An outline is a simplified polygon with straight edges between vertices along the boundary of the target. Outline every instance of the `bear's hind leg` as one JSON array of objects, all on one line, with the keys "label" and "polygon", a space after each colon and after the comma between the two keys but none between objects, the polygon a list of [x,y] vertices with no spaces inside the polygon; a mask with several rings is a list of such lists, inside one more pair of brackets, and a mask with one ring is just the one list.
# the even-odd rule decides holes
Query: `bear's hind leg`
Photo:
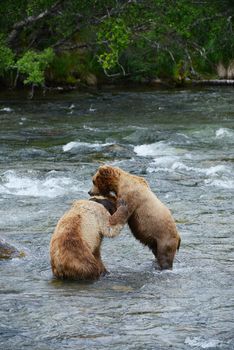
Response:
[{"label": "bear's hind leg", "polygon": [[108,274],[108,272],[104,265],[102,261],[100,252],[100,248],[97,248],[93,254],[96,260],[100,273],[100,275],[104,275]]}]

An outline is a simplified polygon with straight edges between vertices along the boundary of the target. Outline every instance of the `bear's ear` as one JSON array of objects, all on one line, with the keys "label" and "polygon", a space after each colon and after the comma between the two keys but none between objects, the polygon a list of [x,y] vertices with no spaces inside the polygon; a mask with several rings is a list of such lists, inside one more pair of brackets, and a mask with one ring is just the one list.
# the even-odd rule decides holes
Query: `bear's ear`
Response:
[{"label": "bear's ear", "polygon": [[104,177],[106,177],[113,176],[114,170],[111,166],[105,165],[101,166],[99,168],[99,174]]}]

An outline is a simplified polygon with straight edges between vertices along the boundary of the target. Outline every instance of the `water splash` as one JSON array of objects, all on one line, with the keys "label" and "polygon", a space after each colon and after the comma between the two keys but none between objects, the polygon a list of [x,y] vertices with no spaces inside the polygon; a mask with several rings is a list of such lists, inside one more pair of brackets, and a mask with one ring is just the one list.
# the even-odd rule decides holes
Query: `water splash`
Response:
[{"label": "water splash", "polygon": [[218,188],[229,189],[234,189],[234,180],[228,179],[229,178],[226,178],[222,179],[209,179],[205,180],[205,184],[209,186],[220,187]]},{"label": "water splash", "polygon": [[13,109],[9,107],[5,107],[1,109],[0,110],[2,112],[7,112],[8,113],[13,112]]},{"label": "water splash", "polygon": [[163,141],[162,141],[150,144],[148,144],[138,145],[134,147],[134,152],[139,156],[160,156],[162,155],[166,156],[171,155],[175,155],[181,152],[181,150],[179,150],[171,146],[167,143]]},{"label": "water splash", "polygon": [[225,128],[220,128],[215,132],[216,138],[218,138],[233,137],[234,137],[234,133],[231,129]]},{"label": "water splash", "polygon": [[188,346],[193,347],[205,349],[217,347],[220,347],[221,345],[220,341],[216,339],[210,339],[206,340],[201,337],[197,337],[191,338],[192,337],[187,337],[185,340],[185,344],[190,345]]},{"label": "water splash", "polygon": [[62,176],[58,176],[57,171],[51,171],[41,178],[39,174],[29,171],[25,174],[20,174],[12,170],[8,170],[1,175],[0,180],[0,194],[9,194],[19,196],[45,197],[52,198],[65,195],[67,193],[78,191],[77,188],[81,188],[82,186],[80,182],[69,177]]},{"label": "water splash", "polygon": [[91,143],[75,141],[72,141],[62,147],[64,152],[67,152],[73,150],[71,149],[88,148],[100,150],[103,147],[111,145],[113,143]]}]

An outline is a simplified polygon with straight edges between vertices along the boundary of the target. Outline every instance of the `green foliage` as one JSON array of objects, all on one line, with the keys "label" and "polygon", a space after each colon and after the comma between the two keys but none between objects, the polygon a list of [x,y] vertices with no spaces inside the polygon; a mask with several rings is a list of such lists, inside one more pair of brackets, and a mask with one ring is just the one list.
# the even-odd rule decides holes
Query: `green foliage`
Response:
[{"label": "green foliage", "polygon": [[[156,77],[181,81],[189,77],[196,77],[216,74],[216,65],[220,62],[227,66],[234,58],[234,18],[233,13],[234,9],[233,0],[201,0],[197,1],[179,0],[151,0],[143,1],[89,0],[83,1],[71,0],[67,1],[49,0],[1,0],[0,16],[0,73],[5,79],[6,72],[14,72],[15,66],[24,79],[25,84],[43,85],[47,76],[50,81],[69,83],[75,83],[81,80],[85,81],[89,73],[99,76],[102,71],[102,77],[119,75],[122,73],[132,80],[149,80]],[[86,44],[84,49],[75,49],[80,44]]]},{"label": "green foliage", "polygon": [[28,0],[30,1],[25,1],[26,5],[25,3],[26,8],[26,12],[28,16],[34,15],[38,13],[39,13],[52,5],[56,1],[52,0]]},{"label": "green foliage", "polygon": [[45,80],[45,71],[48,66],[52,61],[54,57],[53,49],[49,48],[47,49],[46,49],[42,52],[38,53],[34,51],[28,51],[17,61],[16,66],[19,72],[25,75],[27,77],[24,81],[25,84],[31,84],[39,86],[43,85]]},{"label": "green foliage", "polygon": [[[183,80],[187,77],[193,77],[205,72],[214,74],[216,65],[220,61],[228,63],[234,56],[234,37],[232,32],[234,23],[230,3],[217,1],[201,1],[198,3],[185,0],[176,1],[166,0],[157,0],[146,3],[142,2],[141,5],[134,5],[131,11],[136,20],[133,44],[128,49],[128,65],[131,75],[138,75],[146,77],[154,77],[155,75],[162,78],[171,78],[177,80]],[[133,19],[131,19],[131,25],[134,26]]]},{"label": "green foliage", "polygon": [[123,50],[127,48],[129,41],[129,31],[126,25],[122,19],[116,18],[118,19],[108,19],[100,26],[98,34],[98,38],[97,43],[102,47],[102,52],[98,56],[98,60],[101,64],[104,70],[108,71],[114,68],[119,65],[119,58]]},{"label": "green foliage", "polygon": [[98,69],[99,67],[97,63],[93,58],[92,55],[87,53],[82,55],[80,53],[78,56],[76,52],[70,53],[72,52],[65,52],[56,56],[51,64],[47,75],[50,81],[52,81],[58,84],[72,84],[70,85],[76,84],[80,81],[85,81],[89,73],[94,73],[95,75],[100,74]]},{"label": "green foliage", "polygon": [[14,54],[10,48],[6,46],[5,41],[3,38],[4,37],[0,35],[0,75],[1,77],[4,73],[5,72],[12,68],[14,64]]}]

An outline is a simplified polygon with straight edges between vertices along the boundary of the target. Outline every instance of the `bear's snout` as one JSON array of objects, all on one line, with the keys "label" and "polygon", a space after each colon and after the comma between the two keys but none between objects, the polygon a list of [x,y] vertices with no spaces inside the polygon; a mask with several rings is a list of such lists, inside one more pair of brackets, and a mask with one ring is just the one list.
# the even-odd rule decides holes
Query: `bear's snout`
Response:
[{"label": "bear's snout", "polygon": [[93,186],[88,192],[89,195],[91,196],[100,195],[100,193],[99,189],[95,186]]}]

